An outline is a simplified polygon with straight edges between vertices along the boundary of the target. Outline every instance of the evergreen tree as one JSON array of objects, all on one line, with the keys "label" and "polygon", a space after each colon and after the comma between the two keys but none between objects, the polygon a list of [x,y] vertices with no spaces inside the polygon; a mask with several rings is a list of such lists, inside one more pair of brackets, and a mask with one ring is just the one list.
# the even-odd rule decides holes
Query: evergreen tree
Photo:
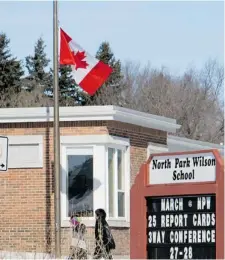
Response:
[{"label": "evergreen tree", "polygon": [[105,83],[94,95],[87,100],[87,104],[90,105],[118,105],[119,103],[119,97],[121,90],[121,83],[122,77],[121,68],[121,64],[120,60],[116,60],[116,59],[113,52],[112,51],[108,42],[104,42],[100,45],[99,49],[96,54],[96,58],[109,65],[110,65],[113,70],[113,71],[106,82]]},{"label": "evergreen tree", "polygon": [[72,70],[71,66],[61,65],[59,68],[59,79],[60,99],[60,105],[65,106],[73,105],[71,106],[78,105],[82,105],[85,100],[85,95],[84,95],[82,90],[81,89],[76,83],[71,74]]},{"label": "evergreen tree", "polygon": [[46,46],[43,39],[40,37],[37,41],[34,48],[34,55],[32,56],[30,55],[25,58],[26,63],[26,67],[28,71],[29,75],[26,79],[28,80],[26,85],[26,89],[32,91],[37,85],[42,87],[44,91],[52,86],[52,76],[50,72],[51,71],[47,71],[47,67],[48,67],[50,61],[47,57],[47,55],[45,52],[45,48]]},{"label": "evergreen tree", "polygon": [[10,97],[10,93],[19,93],[21,89],[21,83],[20,79],[21,77],[24,73],[22,69],[21,62],[16,59],[16,57],[13,57],[10,51],[9,46],[10,41],[4,33],[0,33],[0,94],[1,92],[0,100],[2,101],[6,101],[6,99],[9,99],[5,104],[8,106],[10,105]]},{"label": "evergreen tree", "polygon": [[105,85],[118,88],[120,86],[120,82],[122,78],[121,69],[121,64],[120,60],[116,60],[114,55],[112,51],[108,42],[103,42],[100,46],[98,52],[97,50],[96,58],[109,65],[113,68],[113,71],[108,79],[105,84]]}]

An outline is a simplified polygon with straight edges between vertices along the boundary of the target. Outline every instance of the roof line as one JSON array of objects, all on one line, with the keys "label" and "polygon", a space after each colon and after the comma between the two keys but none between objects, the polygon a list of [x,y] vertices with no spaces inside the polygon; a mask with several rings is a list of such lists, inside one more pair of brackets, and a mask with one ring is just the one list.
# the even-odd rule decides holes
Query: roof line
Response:
[{"label": "roof line", "polygon": [[[76,106],[74,107],[60,107],[59,114],[60,112],[60,121],[97,121],[101,120],[105,121],[109,120],[113,120],[122,122],[141,126],[149,128],[161,130],[174,133],[181,127],[177,124],[175,119],[168,118],[164,117],[141,112],[134,110],[121,107],[113,106]],[[0,108],[0,123],[14,123],[37,122],[42,122],[53,121],[54,112],[52,107],[34,107],[30,108]]]}]

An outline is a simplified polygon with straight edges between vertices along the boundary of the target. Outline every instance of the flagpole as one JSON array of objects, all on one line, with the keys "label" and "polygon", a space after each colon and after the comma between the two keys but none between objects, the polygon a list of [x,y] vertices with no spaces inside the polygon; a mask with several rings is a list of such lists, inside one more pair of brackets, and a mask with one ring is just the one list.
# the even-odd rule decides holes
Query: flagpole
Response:
[{"label": "flagpole", "polygon": [[54,90],[54,174],[55,178],[54,182],[55,202],[55,258],[60,259],[61,257],[61,229],[60,206],[60,169],[60,138],[59,115],[59,92],[58,81],[59,83],[58,76],[58,4],[57,0],[53,0],[53,60],[54,82],[53,86]]}]

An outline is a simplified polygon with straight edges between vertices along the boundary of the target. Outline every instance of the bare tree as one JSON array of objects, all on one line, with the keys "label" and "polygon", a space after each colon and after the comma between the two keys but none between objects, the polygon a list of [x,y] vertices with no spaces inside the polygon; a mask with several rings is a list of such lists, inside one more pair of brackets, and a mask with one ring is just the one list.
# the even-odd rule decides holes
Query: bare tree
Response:
[{"label": "bare tree", "polygon": [[142,69],[138,63],[127,62],[123,68],[124,78],[124,89],[121,95],[123,100],[123,106],[145,112],[168,117],[177,119],[177,123],[181,124],[181,128],[178,132],[178,135],[199,140],[219,143],[223,141],[224,131],[224,117],[223,100],[221,96],[223,88],[224,78],[223,67],[214,60],[209,60],[205,65],[203,69],[199,71],[192,69],[187,70],[181,77],[172,77],[164,67],[160,70],[153,69],[148,65]]},{"label": "bare tree", "polygon": [[18,93],[16,93],[12,91],[6,95],[2,95],[0,98],[0,106],[1,108],[6,107],[38,107],[53,106],[53,99],[50,98],[46,96],[43,92],[43,88],[40,86],[36,86],[36,87],[32,92],[26,91],[28,90],[23,89]]}]

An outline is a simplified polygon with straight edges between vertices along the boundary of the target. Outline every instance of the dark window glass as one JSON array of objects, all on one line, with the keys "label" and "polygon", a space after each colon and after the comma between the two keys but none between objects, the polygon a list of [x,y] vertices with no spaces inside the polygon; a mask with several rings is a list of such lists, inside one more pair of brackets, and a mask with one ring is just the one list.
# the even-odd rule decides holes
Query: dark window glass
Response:
[{"label": "dark window glass", "polygon": [[79,216],[93,216],[93,155],[70,155],[66,158],[68,158],[68,180],[67,184],[68,190],[68,213],[70,217],[73,213]]}]

